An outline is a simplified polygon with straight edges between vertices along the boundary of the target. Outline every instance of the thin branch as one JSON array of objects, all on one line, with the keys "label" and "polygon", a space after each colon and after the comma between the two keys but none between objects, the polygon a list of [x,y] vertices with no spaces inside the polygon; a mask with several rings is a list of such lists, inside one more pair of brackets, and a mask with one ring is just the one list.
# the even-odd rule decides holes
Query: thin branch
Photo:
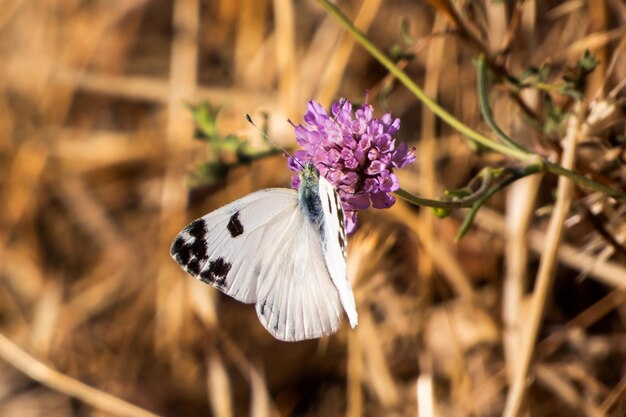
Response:
[{"label": "thin branch", "polygon": [[157,415],[114,396],[87,385],[49,367],[31,356],[3,335],[0,333],[0,356],[8,363],[31,378],[52,389],[78,399],[97,408],[109,413],[121,416],[138,417],[156,417]]},{"label": "thin branch", "polygon": [[526,153],[529,153],[529,151],[516,142],[501,129],[495,122],[489,103],[488,78],[488,68],[487,68],[485,56],[482,54],[478,57],[477,64],[477,83],[479,107],[484,119],[492,130],[500,137],[504,144],[505,144]]},{"label": "thin branch", "polygon": [[534,162],[534,156],[506,146],[496,142],[489,138],[477,132],[456,118],[425,93],[409,76],[396,65],[365,36],[337,7],[328,0],[318,0],[320,4],[344,26],[359,44],[363,47],[375,58],[426,106],[445,122],[458,131],[470,139],[489,149],[514,158],[524,161]]},{"label": "thin branch", "polygon": [[544,166],[544,171],[563,176],[568,178],[583,186],[588,187],[626,203],[626,194],[620,190],[607,187],[590,179],[579,173],[542,159],[534,153],[528,153],[520,150],[497,142],[488,137],[481,134],[468,126],[456,118],[425,93],[413,80],[372,43],[367,38],[337,7],[328,0],[318,0],[321,5],[343,25],[360,44],[426,106],[445,122],[453,128],[471,140],[491,150],[521,161],[531,163],[537,163],[541,160]]},{"label": "thin branch", "polygon": [[[520,411],[526,389],[527,377],[534,350],[537,335],[541,324],[549,290],[552,286],[553,274],[557,259],[557,252],[562,234],[564,222],[568,215],[574,189],[574,183],[565,177],[560,177],[557,188],[557,199],[554,210],[549,223],[545,249],[542,255],[529,313],[521,342],[518,367],[507,398],[503,415],[507,417],[517,417]],[[568,131],[564,140],[564,153],[562,159],[563,165],[571,169],[575,164],[577,141],[586,134],[587,124],[582,124],[580,110],[571,116]],[[581,103],[577,107],[582,108]]]}]

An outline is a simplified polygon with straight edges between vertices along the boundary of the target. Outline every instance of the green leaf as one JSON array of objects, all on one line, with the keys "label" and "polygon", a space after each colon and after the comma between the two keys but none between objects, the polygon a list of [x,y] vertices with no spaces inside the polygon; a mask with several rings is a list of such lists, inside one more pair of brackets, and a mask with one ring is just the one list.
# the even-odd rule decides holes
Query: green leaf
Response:
[{"label": "green leaf", "polygon": [[400,35],[401,39],[405,45],[410,47],[414,45],[415,44],[415,40],[411,35],[411,33],[410,20],[406,18],[403,18],[400,25]]},{"label": "green leaf", "polygon": [[[282,151],[273,147],[266,141],[267,147],[259,149],[252,147],[246,139],[233,134],[221,135],[218,130],[217,121],[222,106],[213,106],[207,102],[203,102],[198,105],[187,104],[196,126],[196,137],[210,145],[212,159],[196,166],[195,172],[188,177],[188,185],[192,187],[200,185],[212,184],[224,180],[229,171],[236,166],[249,163],[257,159],[276,154]],[[263,138],[267,138],[266,133]]]},{"label": "green leaf", "polygon": [[202,140],[206,140],[210,141],[219,136],[217,129],[217,117],[222,108],[222,106],[213,107],[206,101],[196,106],[189,104],[187,106],[191,113],[196,126],[196,138]]},{"label": "green leaf", "polygon": [[565,116],[561,108],[555,105],[549,95],[545,94],[546,110],[546,121],[543,129],[546,134],[558,134],[562,132],[563,128],[562,126]]},{"label": "green leaf", "polygon": [[431,208],[432,213],[438,218],[442,219],[448,217],[452,212],[452,210],[451,209],[443,208]]},{"label": "green leaf", "polygon": [[457,201],[466,197],[472,194],[472,190],[468,187],[463,187],[465,188],[456,189],[444,190],[444,195],[451,201]]},{"label": "green leaf", "polygon": [[563,78],[567,83],[571,89],[579,92],[583,91],[587,78],[595,69],[598,63],[597,59],[589,50],[585,50],[583,56],[578,60],[574,66],[569,66],[564,73]]},{"label": "green leaf", "polygon": [[231,168],[231,165],[219,161],[215,162],[205,162],[196,165],[196,170],[190,174],[187,180],[187,185],[189,188],[193,188],[204,185],[213,185],[224,180]]}]

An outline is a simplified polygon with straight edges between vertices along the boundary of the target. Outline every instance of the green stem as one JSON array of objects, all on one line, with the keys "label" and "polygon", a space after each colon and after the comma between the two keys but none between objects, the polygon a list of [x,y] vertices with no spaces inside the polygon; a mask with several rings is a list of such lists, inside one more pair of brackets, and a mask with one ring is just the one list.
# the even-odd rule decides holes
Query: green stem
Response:
[{"label": "green stem", "polygon": [[587,187],[600,192],[606,195],[614,198],[622,202],[626,203],[626,194],[620,190],[606,186],[587,177],[575,171],[568,170],[557,164],[543,160],[544,171],[564,176],[570,179],[579,185]]},{"label": "green stem", "polygon": [[476,200],[470,201],[462,200],[464,201],[452,201],[434,200],[420,197],[405,190],[401,188],[394,192],[395,195],[412,204],[422,206],[444,209],[453,209],[466,208],[471,206],[472,202]]},{"label": "green stem", "polygon": [[487,192],[492,185],[493,175],[493,169],[489,168],[485,168],[472,180],[471,184],[475,181],[480,181],[480,185],[478,189],[461,198],[453,197],[455,200],[434,200],[421,197],[400,188],[394,193],[399,197],[413,204],[427,207],[443,209],[455,209],[471,207],[475,202],[482,198],[483,194]]},{"label": "green stem", "polygon": [[484,55],[480,54],[477,61],[477,82],[479,105],[483,117],[488,125],[501,139],[505,144],[513,148],[515,148],[527,154],[530,152],[522,146],[517,143],[502,130],[495,122],[489,103],[489,95],[487,86],[488,82],[488,68],[486,64],[486,60]]},{"label": "green stem", "polygon": [[[390,59],[371,43],[361,31],[355,27],[351,21],[333,4],[328,0],[318,0],[321,5],[332,15],[350,32],[354,39],[374,57],[410,91],[420,100],[435,114],[452,127],[470,139],[489,149],[524,162],[535,164],[541,159],[542,170],[567,177],[579,184],[603,193],[626,203],[626,194],[622,191],[611,188],[590,179],[580,174],[544,160],[534,153],[522,150],[517,146],[513,147],[499,143],[475,131],[450,114],[411,80],[409,76],[394,64]],[[434,205],[435,200],[422,199],[407,192],[404,196],[397,192],[400,197],[420,205],[419,201],[431,201],[430,207],[449,208],[450,202],[442,202],[438,205]]]},{"label": "green stem", "polygon": [[[568,94],[567,85],[559,84],[550,84],[541,82],[537,82],[529,86],[541,91],[550,92],[554,92],[562,95],[571,95],[571,92]],[[527,86],[522,86],[525,87]]]},{"label": "green stem", "polygon": [[456,239],[457,241],[461,239],[469,229],[479,209],[495,194],[514,182],[527,176],[535,174],[542,171],[542,165],[538,164],[534,164],[523,168],[516,172],[512,173],[512,175],[493,187],[481,196],[473,205],[468,213],[465,217],[464,220],[457,233]]},{"label": "green stem", "polygon": [[529,161],[529,154],[496,142],[489,138],[475,131],[457,119],[449,113],[412,81],[410,77],[393,63],[388,57],[372,44],[360,30],[356,28],[350,20],[333,4],[328,0],[318,0],[322,6],[342,24],[352,35],[355,40],[360,44],[392,74],[401,82],[434,113],[452,127],[467,137],[487,148],[505,155],[524,161]]}]

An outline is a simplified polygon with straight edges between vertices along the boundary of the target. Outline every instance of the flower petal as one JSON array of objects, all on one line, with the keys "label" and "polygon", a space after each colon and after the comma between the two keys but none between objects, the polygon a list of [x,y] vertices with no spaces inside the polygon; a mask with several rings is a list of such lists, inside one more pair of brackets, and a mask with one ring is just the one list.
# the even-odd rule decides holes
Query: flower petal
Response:
[{"label": "flower petal", "polygon": [[351,234],[352,233],[356,230],[357,220],[357,215],[356,211],[348,210],[344,210],[346,215],[345,224],[347,234]]},{"label": "flower petal", "polygon": [[292,175],[291,184],[292,188],[296,189],[300,189],[299,188],[301,181],[299,174],[298,175],[297,173]]},{"label": "flower petal", "polygon": [[394,197],[384,192],[376,192],[371,195],[372,203],[372,207],[382,209],[385,208],[390,208],[396,201]]},{"label": "flower petal", "polygon": [[362,210],[366,209],[370,207],[370,198],[369,194],[364,192],[360,192],[353,195],[348,198],[348,204],[351,209],[358,210]]}]

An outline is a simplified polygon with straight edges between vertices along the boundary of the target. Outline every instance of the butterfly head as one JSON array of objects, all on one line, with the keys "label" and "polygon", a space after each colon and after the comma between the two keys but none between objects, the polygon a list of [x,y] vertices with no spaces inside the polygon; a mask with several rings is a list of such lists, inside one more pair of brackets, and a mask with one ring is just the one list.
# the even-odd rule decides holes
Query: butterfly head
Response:
[{"label": "butterfly head", "polygon": [[304,165],[302,169],[299,173],[301,184],[313,184],[317,185],[319,181],[320,174],[319,170],[311,163],[309,162]]}]

